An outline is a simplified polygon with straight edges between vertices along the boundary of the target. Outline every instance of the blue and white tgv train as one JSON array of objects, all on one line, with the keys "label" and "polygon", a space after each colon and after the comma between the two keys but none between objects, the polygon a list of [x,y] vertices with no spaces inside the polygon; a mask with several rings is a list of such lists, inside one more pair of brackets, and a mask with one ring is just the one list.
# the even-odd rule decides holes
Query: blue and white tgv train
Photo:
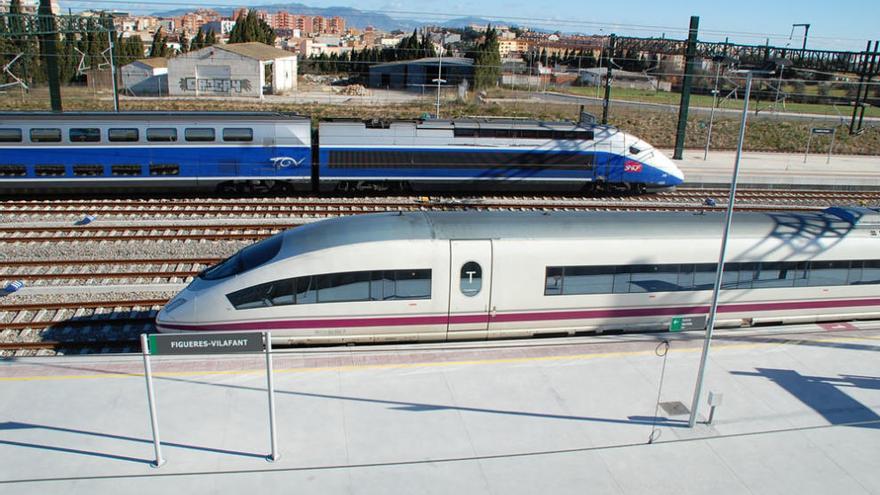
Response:
[{"label": "blue and white tgv train", "polygon": [[0,191],[8,193],[42,193],[62,191],[166,191],[172,189],[247,189],[288,190],[299,184],[308,189],[311,182],[311,128],[309,118],[279,113],[144,112],[140,113],[28,113],[0,114]]},{"label": "blue and white tgv train", "polygon": [[0,194],[111,191],[166,191],[170,190],[269,191],[312,190],[319,183],[321,190],[441,189],[450,186],[457,190],[595,190],[621,192],[645,192],[672,188],[683,182],[683,174],[668,158],[644,141],[611,127],[573,123],[499,119],[433,120],[374,122],[333,120],[320,123],[318,140],[313,140],[309,118],[281,113],[142,112],[138,113],[30,113],[0,114]]},{"label": "blue and white tgv train", "polygon": [[330,190],[348,186],[397,182],[410,185],[447,185],[459,189],[465,187],[485,189],[495,186],[544,189],[555,188],[640,192],[670,189],[684,181],[683,172],[664,155],[649,144],[614,127],[566,122],[549,122],[495,118],[483,119],[401,121],[372,123],[354,120],[323,121],[319,125],[319,173],[322,189]]}]

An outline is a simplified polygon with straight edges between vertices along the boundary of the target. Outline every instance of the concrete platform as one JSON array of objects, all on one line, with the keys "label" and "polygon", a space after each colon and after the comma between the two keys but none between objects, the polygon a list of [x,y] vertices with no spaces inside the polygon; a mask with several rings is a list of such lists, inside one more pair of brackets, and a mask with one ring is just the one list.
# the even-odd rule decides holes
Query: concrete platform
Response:
[{"label": "concrete platform", "polygon": [[[880,190],[880,156],[862,156],[846,155],[832,156],[829,164],[826,155],[816,154],[809,155],[805,164],[803,154],[764,153],[748,153],[743,153],[737,187],[795,188]],[[698,187],[724,187],[729,186],[735,160],[735,152],[719,151],[710,151],[707,160],[703,160],[704,150],[689,149],[684,152],[682,160],[673,160],[685,173],[685,186]],[[672,150],[663,150],[668,156],[672,157]]]},{"label": "concrete platform", "polygon": [[[515,493],[672,493],[880,493],[880,323],[802,325],[781,331],[772,328],[719,332],[713,345],[705,389],[725,394],[713,424],[685,428],[699,356],[701,334],[614,336],[553,340],[296,350],[277,354],[275,360],[280,460],[270,464],[263,459],[270,449],[262,356],[155,358],[154,365],[165,466],[155,469],[140,356],[122,356],[20,359],[0,362],[0,493],[35,493],[357,493]],[[665,404],[655,416],[663,359],[654,352],[661,338],[671,338],[659,401]]]}]

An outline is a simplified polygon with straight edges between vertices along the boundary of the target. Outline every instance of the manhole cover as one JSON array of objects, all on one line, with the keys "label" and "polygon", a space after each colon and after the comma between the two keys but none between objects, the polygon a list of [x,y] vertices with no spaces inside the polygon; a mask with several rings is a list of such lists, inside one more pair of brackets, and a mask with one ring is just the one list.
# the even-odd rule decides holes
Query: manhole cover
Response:
[{"label": "manhole cover", "polygon": [[672,402],[661,402],[660,406],[667,415],[671,416],[684,415],[688,415],[690,412],[688,408],[684,404],[679,401],[674,401]]}]

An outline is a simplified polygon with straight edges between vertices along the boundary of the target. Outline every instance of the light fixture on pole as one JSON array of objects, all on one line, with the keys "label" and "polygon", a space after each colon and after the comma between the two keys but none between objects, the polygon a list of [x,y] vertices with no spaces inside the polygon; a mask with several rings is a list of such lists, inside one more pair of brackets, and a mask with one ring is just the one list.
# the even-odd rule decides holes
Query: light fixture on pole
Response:
[{"label": "light fixture on pole", "polygon": [[710,346],[715,323],[723,273],[724,262],[734,207],[738,173],[740,165],[746,127],[750,94],[754,74],[773,74],[773,70],[762,70],[758,71],[746,70],[737,73],[745,73],[746,77],[745,95],[744,99],[740,130],[726,214],[718,263],[707,325],[696,383],[688,423],[691,428],[695,426]]},{"label": "light fixture on pole", "polygon": [[803,27],[804,29],[804,36],[803,40],[802,51],[806,49],[807,40],[809,31],[811,24],[807,23],[800,23],[796,24],[792,24],[793,29],[797,27]]}]

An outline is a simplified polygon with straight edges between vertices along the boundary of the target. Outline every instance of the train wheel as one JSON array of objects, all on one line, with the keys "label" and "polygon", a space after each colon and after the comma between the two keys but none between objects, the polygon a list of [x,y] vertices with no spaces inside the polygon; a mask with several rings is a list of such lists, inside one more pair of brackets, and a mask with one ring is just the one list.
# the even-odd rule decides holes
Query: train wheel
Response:
[{"label": "train wheel", "polygon": [[593,194],[596,192],[596,183],[592,182],[586,182],[581,188],[581,193],[588,195]]}]

